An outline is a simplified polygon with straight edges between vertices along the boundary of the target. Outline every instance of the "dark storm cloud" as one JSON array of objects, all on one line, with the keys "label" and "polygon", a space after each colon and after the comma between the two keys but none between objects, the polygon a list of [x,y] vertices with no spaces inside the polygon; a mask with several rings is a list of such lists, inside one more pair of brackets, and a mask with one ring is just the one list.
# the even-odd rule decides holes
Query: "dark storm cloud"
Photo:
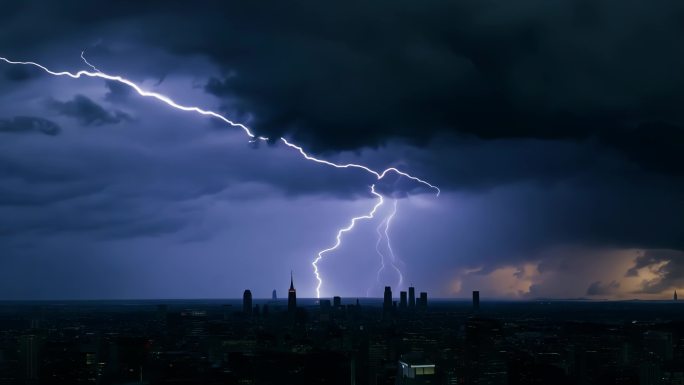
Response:
[{"label": "dark storm cloud", "polygon": [[678,177],[684,176],[684,140],[684,126],[661,122],[648,122],[628,129],[618,135],[604,136],[604,142],[622,151],[628,159],[640,165],[649,171],[660,172]]},{"label": "dark storm cloud", "polygon": [[[207,91],[219,96],[234,99],[257,117],[257,128],[270,136],[288,134],[319,150],[351,148],[381,143],[394,136],[422,145],[436,133],[445,131],[487,138],[530,138],[583,140],[591,137],[622,150],[640,162],[679,173],[684,162],[658,164],[651,149],[636,149],[628,143],[638,142],[644,130],[655,129],[653,146],[683,142],[681,105],[684,100],[684,48],[679,43],[684,36],[680,19],[684,6],[675,2],[660,3],[657,7],[636,2],[621,5],[619,11],[611,2],[494,2],[436,3],[432,2],[346,3],[340,9],[328,4],[297,3],[260,12],[248,6],[234,5],[202,17],[208,27],[196,32],[200,36],[165,34],[156,40],[178,51],[209,54],[233,76],[208,81]],[[225,19],[250,19],[249,23],[225,23]],[[186,21],[170,18],[169,23],[188,26]]]},{"label": "dark storm cloud", "polygon": [[129,97],[134,94],[134,91],[129,87],[118,82],[112,81],[106,81],[106,87],[110,90],[106,93],[105,98],[108,101],[114,103],[121,103],[129,100]]},{"label": "dark storm cloud", "polygon": [[15,82],[19,82],[31,79],[35,76],[34,73],[22,67],[11,67],[4,72],[4,74],[6,79]]},{"label": "dark storm cloud", "polygon": [[48,107],[63,115],[77,119],[84,125],[93,125],[97,126],[107,124],[116,124],[125,121],[130,121],[131,117],[127,114],[121,111],[117,110],[110,112],[84,95],[77,95],[71,100],[64,102],[52,99],[48,101]]},{"label": "dark storm cloud", "polygon": [[[77,29],[99,36],[107,31],[133,30],[137,43],[161,47],[180,54],[208,55],[225,70],[226,76],[208,81],[206,91],[228,99],[231,107],[254,114],[256,130],[271,137],[287,134],[317,150],[340,150],[380,144],[394,137],[424,145],[434,134],[444,131],[487,138],[583,139],[595,137],[660,170],[682,172],[678,166],[650,161],[653,155],[623,143],[637,142],[643,125],[668,125],[674,129],[658,129],[654,144],[682,143],[683,116],[679,107],[684,101],[684,47],[680,43],[684,37],[684,3],[673,0],[649,4],[642,2],[587,1],[551,2],[528,0],[518,2],[473,0],[464,2],[356,1],[333,4],[308,1],[260,4],[237,2],[214,2],[197,7],[183,1],[118,2],[107,5],[108,12],[99,12],[99,6],[75,2],[45,3],[5,6],[5,13],[19,20],[33,15],[46,22],[8,25],[28,42],[69,36]],[[17,42],[0,40],[8,47],[17,47]],[[40,33],[45,28],[57,33]]]},{"label": "dark storm cloud", "polygon": [[0,133],[39,133],[51,136],[54,136],[60,133],[60,126],[54,122],[43,118],[24,116],[18,116],[10,119],[0,119]]},{"label": "dark storm cloud", "polygon": [[586,294],[591,296],[602,295],[610,295],[615,293],[620,287],[620,283],[614,280],[605,284],[600,281],[596,281],[591,284],[587,289]]}]

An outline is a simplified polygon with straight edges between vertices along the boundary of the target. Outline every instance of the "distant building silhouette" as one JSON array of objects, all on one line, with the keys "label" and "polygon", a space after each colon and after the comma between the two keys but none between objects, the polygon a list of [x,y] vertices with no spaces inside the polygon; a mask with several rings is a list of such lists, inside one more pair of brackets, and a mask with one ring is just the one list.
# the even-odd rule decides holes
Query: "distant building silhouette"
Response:
[{"label": "distant building silhouette", "polygon": [[230,317],[232,313],[232,305],[227,304],[223,304],[222,307],[223,318],[224,320],[228,320]]},{"label": "distant building silhouette", "polygon": [[401,291],[400,294],[400,300],[399,307],[402,308],[406,308],[407,306],[407,292],[405,291]]},{"label": "distant building silhouette", "polygon": [[273,301],[277,301],[277,293],[275,289],[272,292],[272,299]]},{"label": "distant building silhouette", "polygon": [[243,313],[249,315],[253,314],[252,313],[252,294],[250,290],[245,290],[243,294]]},{"label": "distant building silhouette", "polygon": [[392,293],[391,288],[390,286],[386,286],[384,290],[384,294],[383,309],[386,311],[390,311],[392,308]]},{"label": "distant building silhouette", "polygon": [[334,296],[333,299],[333,305],[336,309],[337,308],[341,307],[341,297],[337,296]]},{"label": "distant building silhouette", "polygon": [[474,311],[479,310],[480,302],[480,295],[479,291],[473,291],[472,294],[472,306]]},{"label": "distant building silhouette", "polygon": [[319,304],[321,312],[325,313],[329,313],[331,308],[331,303],[329,299],[321,299],[319,302]]},{"label": "distant building silhouette", "polygon": [[678,300],[678,298],[676,290],[675,289],[673,296],[673,300],[676,301]]},{"label": "distant building silhouette", "polygon": [[288,312],[293,314],[296,313],[297,304],[296,297],[296,291],[293,284],[293,276],[291,271],[291,282],[290,287],[288,291]]},{"label": "distant building silhouette", "polygon": [[411,308],[415,307],[416,303],[415,298],[415,288],[413,287],[409,287],[408,292],[409,297],[408,302],[408,306]]},{"label": "distant building silhouette", "polygon": [[158,304],[156,308],[156,320],[159,325],[161,325],[165,326],[167,322],[168,314],[168,306],[165,304]]},{"label": "distant building silhouette", "polygon": [[419,305],[421,309],[426,309],[427,307],[427,303],[428,299],[427,296],[427,292],[421,292],[420,295],[419,301]]}]

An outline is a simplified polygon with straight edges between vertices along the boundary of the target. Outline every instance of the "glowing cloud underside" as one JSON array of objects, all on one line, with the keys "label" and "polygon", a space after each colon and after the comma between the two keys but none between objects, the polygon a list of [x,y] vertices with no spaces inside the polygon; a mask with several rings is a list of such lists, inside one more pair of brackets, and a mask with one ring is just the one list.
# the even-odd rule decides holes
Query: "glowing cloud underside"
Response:
[{"label": "glowing cloud underside", "polygon": [[[141,96],[155,99],[175,109],[211,117],[218,119],[231,126],[242,129],[247,136],[253,140],[268,141],[268,137],[255,135],[250,128],[241,123],[233,121],[221,114],[195,106],[188,106],[177,103],[168,96],[155,92],[147,91],[134,82],[119,75],[111,75],[101,71],[96,67],[87,61],[82,51],[81,58],[93,71],[82,70],[77,72],[59,71],[54,71],[38,63],[30,61],[14,61],[0,56],[0,61],[13,65],[22,65],[35,67],[53,76],[64,76],[76,79],[83,77],[98,78],[117,82],[128,86]],[[295,145],[281,136],[280,140],[288,147],[296,150],[307,160],[337,168],[353,168],[362,170],[373,175],[379,180],[383,179],[388,173],[395,173],[435,190],[437,197],[441,192],[438,187],[424,180],[392,167],[379,172],[361,164],[348,163],[343,165],[314,157],[305,152],[302,147]],[[317,297],[320,298],[320,289],[323,283],[317,264],[322,259],[324,254],[336,249],[341,243],[341,236],[352,229],[357,220],[364,219],[372,219],[376,211],[383,203],[383,197],[375,191],[374,184],[371,188],[371,193],[377,197],[379,201],[368,215],[354,218],[349,226],[338,231],[336,244],[331,248],[320,251],[312,263],[318,284],[316,288]],[[387,222],[386,235],[389,225],[389,217]]]}]

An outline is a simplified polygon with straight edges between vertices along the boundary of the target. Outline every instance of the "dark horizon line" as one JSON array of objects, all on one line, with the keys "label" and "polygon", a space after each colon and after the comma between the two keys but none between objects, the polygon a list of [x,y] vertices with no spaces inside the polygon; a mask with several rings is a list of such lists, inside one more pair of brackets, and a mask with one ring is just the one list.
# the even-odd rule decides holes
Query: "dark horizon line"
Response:
[{"label": "dark horizon line", "polygon": [[[149,302],[172,301],[242,301],[243,297],[211,297],[209,298],[79,298],[26,299],[10,299],[0,298],[0,303],[15,302],[83,302],[130,301]],[[480,297],[480,302],[590,302],[680,302],[684,303],[684,301],[676,301],[671,298],[667,299],[641,299],[637,298],[625,299],[587,298],[582,297],[576,298],[535,298],[523,299],[501,298],[496,297],[484,298]],[[450,302],[472,302],[472,298],[468,297],[432,297],[427,301]],[[343,300],[376,300],[383,301],[384,297],[347,297],[339,296]],[[275,300],[267,297],[253,297],[252,301],[278,301],[287,302],[287,298],[279,298]],[[332,300],[333,297],[316,298],[312,297],[298,297],[297,300]],[[398,302],[400,298],[392,298]]]}]

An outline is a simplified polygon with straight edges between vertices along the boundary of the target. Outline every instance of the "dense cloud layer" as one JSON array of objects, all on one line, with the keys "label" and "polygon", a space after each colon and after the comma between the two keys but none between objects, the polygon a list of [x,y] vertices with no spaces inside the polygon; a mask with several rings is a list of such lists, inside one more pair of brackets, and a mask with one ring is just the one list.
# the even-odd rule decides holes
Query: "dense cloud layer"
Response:
[{"label": "dense cloud layer", "polygon": [[17,116],[10,119],[0,119],[0,133],[40,133],[52,136],[59,134],[60,129],[59,125],[49,120],[35,117],[21,116]]},{"label": "dense cloud layer", "polygon": [[[300,1],[286,3],[212,2],[197,6],[184,1],[117,1],[107,5],[78,2],[11,2],[0,5],[0,55],[16,60],[34,59],[57,69],[87,69],[78,56],[85,47],[90,60],[105,71],[124,74],[150,89],[167,93],[180,101],[217,109],[268,137],[286,136],[328,160],[365,162],[377,168],[396,166],[439,185],[445,192],[439,200],[427,194],[433,192],[405,179],[389,178],[377,186],[385,195],[403,198],[397,221],[398,246],[415,281],[449,296],[460,293],[448,285],[496,285],[491,277],[514,280],[506,293],[517,297],[570,295],[570,282],[553,274],[583,274],[596,258],[580,251],[560,257],[547,254],[557,246],[645,250],[637,256],[619,257],[620,268],[581,283],[574,296],[655,295],[684,284],[679,266],[684,245],[684,118],[681,107],[684,97],[684,3],[672,0],[656,4],[577,0],[568,2],[491,0],[456,2],[356,1],[335,4]],[[350,215],[360,213],[371,203],[368,188],[375,178],[355,171],[330,169],[307,162],[275,141],[270,145],[246,144],[240,131],[216,122],[171,110],[159,103],[143,99],[122,84],[97,80],[54,79],[34,69],[0,64],[0,248],[10,251],[4,264],[39,258],[45,249],[24,249],[38,239],[50,239],[65,256],[71,251],[65,238],[90,245],[73,264],[112,252],[98,242],[128,242],[133,255],[155,267],[164,263],[152,256],[166,244],[190,243],[186,253],[219,256],[221,247],[268,236],[275,249],[257,252],[280,255],[283,243],[291,247],[288,261],[308,270],[308,256],[325,245]],[[374,225],[369,224],[370,238],[360,235],[342,255],[363,260],[374,271]],[[302,207],[301,215],[287,210],[288,218],[254,220],[250,211],[281,213],[280,206]],[[300,233],[279,234],[275,223],[287,228],[290,216],[303,226]],[[339,259],[327,267],[342,277],[354,275]],[[363,292],[339,279],[335,286],[342,294]],[[225,213],[219,221],[205,222],[215,212]],[[427,264],[422,259],[427,244],[430,249]],[[257,248],[241,247],[243,253],[256,253]],[[637,289],[634,281],[650,272]],[[157,246],[135,246],[152,239]],[[566,270],[569,263],[585,266]]]},{"label": "dense cloud layer", "polygon": [[49,108],[58,112],[59,114],[77,119],[82,124],[87,126],[90,125],[116,124],[125,121],[130,121],[131,117],[124,112],[117,110],[110,112],[87,97],[83,95],[77,95],[71,100],[67,101],[49,100],[47,104]]}]

